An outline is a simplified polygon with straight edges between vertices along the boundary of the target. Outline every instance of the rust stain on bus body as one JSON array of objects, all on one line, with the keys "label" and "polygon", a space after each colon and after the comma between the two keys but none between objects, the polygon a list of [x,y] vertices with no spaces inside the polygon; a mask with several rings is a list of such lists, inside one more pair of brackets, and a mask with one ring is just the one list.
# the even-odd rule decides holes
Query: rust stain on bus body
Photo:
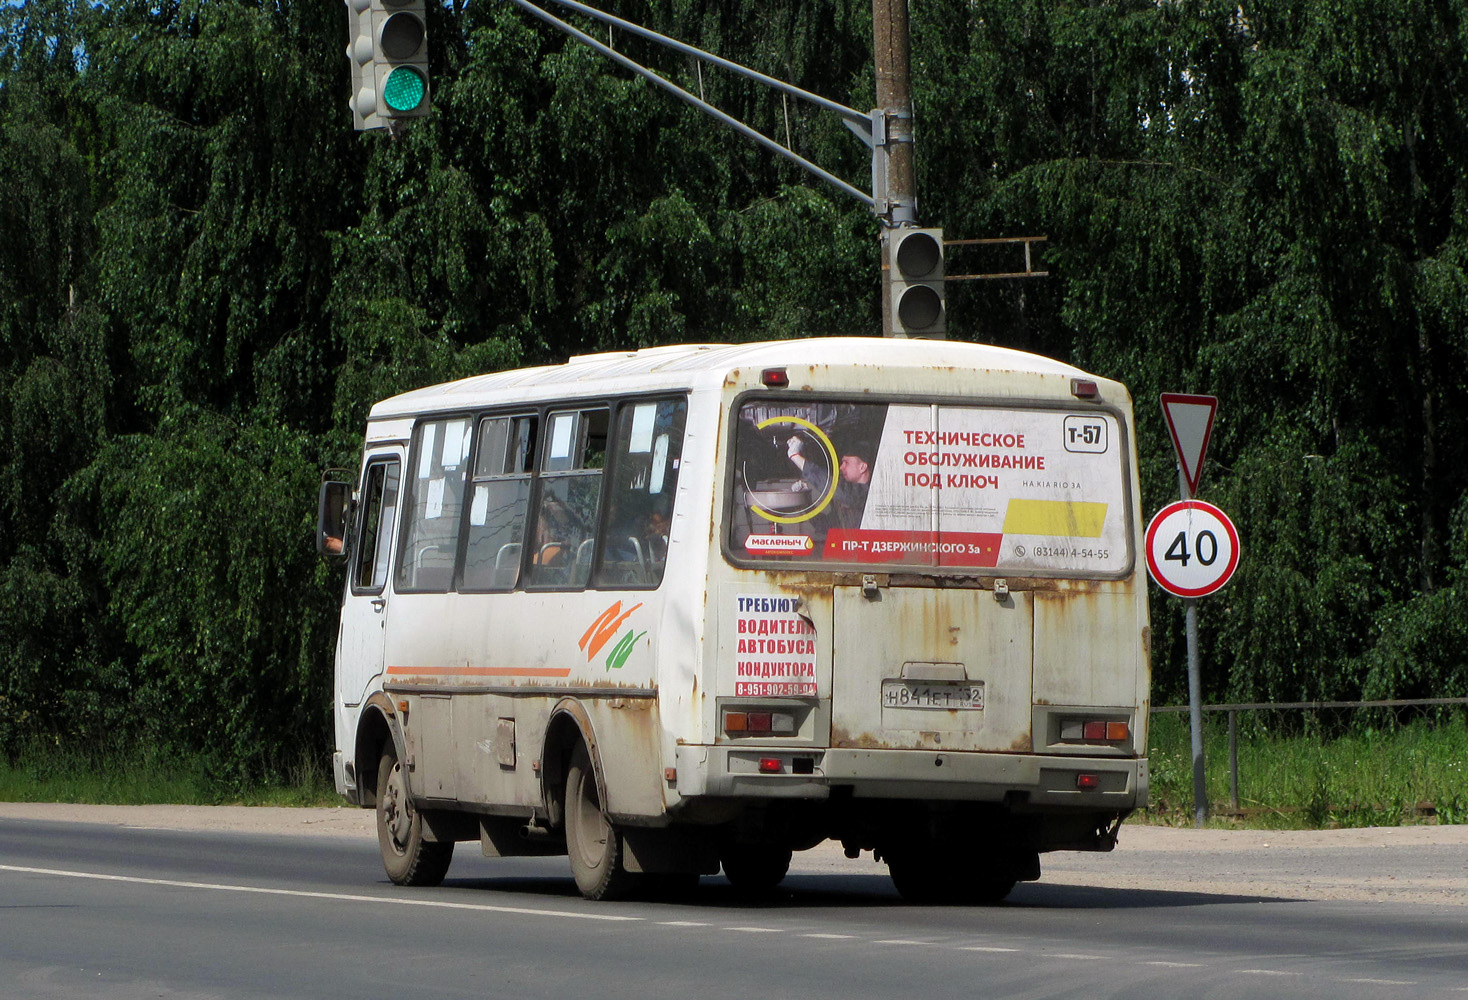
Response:
[{"label": "rust stain on bus body", "polygon": [[890,744],[869,733],[853,734],[839,727],[833,723],[831,729],[831,746],[839,748],[848,749],[910,749],[910,747]]},{"label": "rust stain on bus body", "polygon": [[1016,737],[1006,750],[971,748],[950,749],[942,747],[942,732],[921,732],[922,743],[887,741],[869,732],[852,733],[833,725],[831,743],[833,747],[845,749],[876,749],[927,752],[939,749],[946,753],[963,753],[967,752],[984,753],[1029,753],[1033,751],[1033,740],[1028,733]]}]

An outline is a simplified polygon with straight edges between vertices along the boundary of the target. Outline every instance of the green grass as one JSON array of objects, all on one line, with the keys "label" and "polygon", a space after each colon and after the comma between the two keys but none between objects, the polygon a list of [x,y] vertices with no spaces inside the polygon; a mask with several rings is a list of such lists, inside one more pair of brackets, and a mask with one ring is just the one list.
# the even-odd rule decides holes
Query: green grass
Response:
[{"label": "green grass", "polygon": [[[1316,734],[1274,735],[1245,713],[1239,714],[1238,757],[1240,814],[1231,814],[1227,718],[1222,712],[1205,715],[1205,778],[1212,825],[1266,828],[1323,828],[1468,822],[1468,729],[1461,715],[1433,724],[1425,720],[1326,737]],[[1188,718],[1185,714],[1159,713],[1152,716],[1150,737],[1151,805],[1142,816],[1143,821],[1189,826],[1193,824],[1192,760]]]},{"label": "green grass", "polygon": [[[1425,721],[1324,738],[1318,735],[1275,736],[1241,712],[1239,730],[1239,789],[1241,816],[1230,811],[1227,720],[1220,712],[1206,717],[1206,780],[1213,825],[1264,828],[1310,828],[1468,822],[1468,727],[1461,716],[1433,725]],[[89,752],[37,745],[0,770],[0,800],[109,804],[160,804],[314,806],[340,806],[325,762],[304,753],[277,776],[245,787],[212,774],[204,762],[148,748]],[[1190,826],[1193,820],[1191,751],[1187,715],[1161,713],[1153,715],[1150,734],[1151,805],[1139,818],[1144,822]]]},{"label": "green grass", "polygon": [[54,747],[36,746],[23,751],[8,766],[0,762],[0,801],[138,805],[149,804],[304,806],[336,806],[343,802],[334,789],[327,765],[304,755],[280,770],[278,776],[246,784],[212,775],[206,761],[179,756],[151,748],[85,752]]}]

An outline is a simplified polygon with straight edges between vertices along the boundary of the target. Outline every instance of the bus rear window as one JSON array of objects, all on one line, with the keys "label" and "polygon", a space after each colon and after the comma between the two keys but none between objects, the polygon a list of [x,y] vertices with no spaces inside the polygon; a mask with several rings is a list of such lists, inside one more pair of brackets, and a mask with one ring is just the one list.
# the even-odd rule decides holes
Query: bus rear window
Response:
[{"label": "bus rear window", "polygon": [[812,401],[802,405],[785,397],[747,401],[738,410],[732,481],[733,496],[727,543],[732,558],[743,564],[852,564],[862,567],[942,569],[1016,575],[1058,573],[1088,576],[1119,576],[1131,568],[1125,444],[1117,415],[1100,409]]}]

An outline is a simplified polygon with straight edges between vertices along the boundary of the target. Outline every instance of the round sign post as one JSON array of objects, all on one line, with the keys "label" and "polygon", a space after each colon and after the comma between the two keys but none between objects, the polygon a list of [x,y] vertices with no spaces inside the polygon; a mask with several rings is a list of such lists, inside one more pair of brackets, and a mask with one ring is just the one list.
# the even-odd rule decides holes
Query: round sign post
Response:
[{"label": "round sign post", "polygon": [[1165,591],[1184,598],[1197,598],[1214,593],[1226,584],[1237,566],[1240,553],[1239,539],[1234,525],[1223,511],[1209,503],[1197,500],[1180,500],[1167,505],[1154,516],[1148,526],[1145,538],[1145,548],[1149,574]]},{"label": "round sign post", "polygon": [[1237,567],[1241,552],[1237,531],[1228,516],[1216,507],[1204,501],[1185,499],[1165,505],[1150,521],[1145,536],[1145,550],[1149,574],[1165,590],[1184,599],[1187,637],[1190,722],[1194,778],[1194,802],[1195,826],[1202,827],[1208,816],[1202,730],[1200,660],[1198,649],[1196,599],[1216,592],[1227,583]]}]

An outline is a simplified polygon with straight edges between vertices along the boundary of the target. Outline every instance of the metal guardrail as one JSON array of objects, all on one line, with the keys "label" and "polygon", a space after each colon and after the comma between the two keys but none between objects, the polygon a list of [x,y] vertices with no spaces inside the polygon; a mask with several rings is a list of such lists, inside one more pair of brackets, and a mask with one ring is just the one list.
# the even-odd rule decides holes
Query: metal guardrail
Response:
[{"label": "metal guardrail", "polygon": [[[1389,699],[1358,701],[1324,701],[1277,703],[1243,703],[1200,706],[1203,713],[1227,712],[1229,729],[1230,804],[1234,811],[1239,810],[1237,731],[1237,713],[1243,711],[1348,709],[1451,706],[1455,705],[1468,706],[1468,697],[1407,699]],[[1152,713],[1185,713],[1190,710],[1188,705],[1152,706]]]},{"label": "metal guardrail", "polygon": [[[1322,709],[1431,706],[1446,705],[1468,705],[1468,697],[1455,698],[1409,699],[1393,699],[1362,701],[1326,701],[1275,703],[1245,703],[1201,706],[1202,712],[1270,710],[1281,709]],[[1153,706],[1151,712],[1177,713],[1189,711],[1189,705],[1174,706]]]}]

